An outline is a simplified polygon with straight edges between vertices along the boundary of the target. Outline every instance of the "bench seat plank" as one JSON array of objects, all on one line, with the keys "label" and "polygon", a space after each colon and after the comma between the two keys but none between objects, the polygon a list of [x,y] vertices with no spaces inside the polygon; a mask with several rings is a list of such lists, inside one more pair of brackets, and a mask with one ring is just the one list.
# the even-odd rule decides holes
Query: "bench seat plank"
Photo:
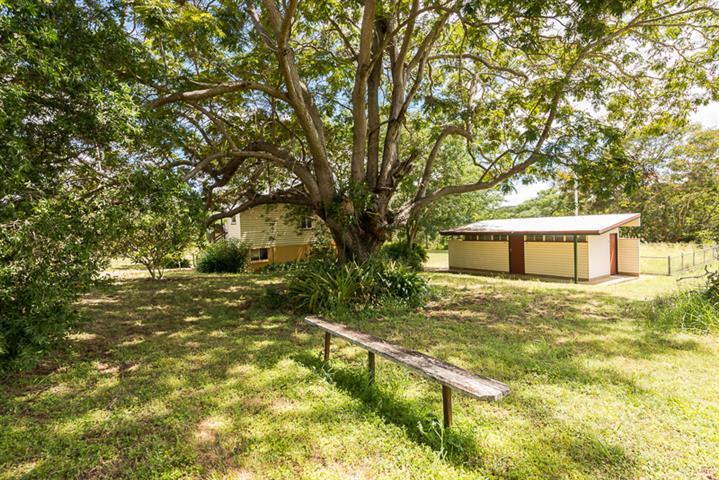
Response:
[{"label": "bench seat plank", "polygon": [[416,351],[392,344],[372,335],[353,330],[344,325],[331,322],[316,316],[311,316],[304,319],[307,323],[358,346],[412,369],[418,373],[449,387],[481,400],[499,400],[508,394],[510,390],[506,384],[495,380],[477,375],[453,365]]}]

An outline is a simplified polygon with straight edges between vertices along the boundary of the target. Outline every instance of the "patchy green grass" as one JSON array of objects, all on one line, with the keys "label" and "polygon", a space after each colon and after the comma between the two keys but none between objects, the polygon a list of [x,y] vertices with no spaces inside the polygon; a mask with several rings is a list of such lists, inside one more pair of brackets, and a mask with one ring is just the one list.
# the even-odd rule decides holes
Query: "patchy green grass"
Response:
[{"label": "patchy green grass", "polygon": [[455,425],[450,432],[441,432],[441,388],[379,358],[377,385],[366,387],[365,352],[335,339],[329,367],[320,362],[321,333],[304,325],[300,317],[262,310],[256,301],[265,283],[279,281],[279,277],[202,275],[176,272],[161,282],[125,276],[86,297],[79,307],[89,320],[64,351],[55,352],[38,370],[4,379],[0,390],[0,478],[526,478],[717,478],[719,474],[719,339],[716,335],[656,334],[637,316],[646,278],[612,289],[446,274],[428,274],[443,294],[423,310],[340,316],[339,321],[508,383],[513,393],[500,403],[486,403],[455,395]]}]

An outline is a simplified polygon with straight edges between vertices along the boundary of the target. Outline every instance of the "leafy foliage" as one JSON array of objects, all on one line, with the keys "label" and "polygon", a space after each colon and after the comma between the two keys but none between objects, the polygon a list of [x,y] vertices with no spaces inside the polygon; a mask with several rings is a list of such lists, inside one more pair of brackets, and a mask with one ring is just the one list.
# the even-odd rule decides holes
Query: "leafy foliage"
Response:
[{"label": "leafy foliage", "polygon": [[[218,211],[213,220],[256,205],[283,203],[308,207],[327,224],[341,258],[365,260],[408,224],[410,244],[421,213],[444,198],[497,188],[518,177],[534,178],[571,170],[584,178],[584,184],[608,197],[615,184],[634,186],[638,176],[623,140],[625,133],[647,124],[667,123],[716,97],[717,9],[709,2],[577,2],[417,1],[361,2],[339,5],[330,1],[296,2],[170,2],[147,0],[126,4],[137,33],[166,67],[153,84],[152,106],[182,133],[175,146],[187,159],[181,168],[196,178]],[[445,176],[446,168],[463,174]]]},{"label": "leafy foliage", "polygon": [[146,170],[137,170],[128,175],[124,188],[130,191],[119,191],[115,194],[127,200],[126,220],[123,224],[123,235],[118,240],[120,247],[120,253],[127,254],[135,261],[145,266],[153,279],[162,279],[167,257],[180,257],[192,241],[201,237],[204,212],[200,198],[179,175],[159,168],[151,168]]},{"label": "leafy foliage", "polygon": [[389,301],[399,302],[409,306],[419,306],[425,301],[429,293],[428,284],[419,274],[400,263],[378,259],[373,259],[364,263],[348,262],[339,264],[333,261],[319,260],[311,260],[300,264],[289,275],[287,292],[295,307],[303,311],[314,313],[340,308],[363,308]]},{"label": "leafy foliage", "polygon": [[627,142],[626,148],[642,178],[637,187],[629,190],[615,189],[610,198],[602,198],[593,191],[584,189],[581,195],[583,212],[595,213],[625,211],[642,212],[642,225],[637,232],[647,242],[696,242],[719,241],[719,156],[719,129],[703,129],[695,125],[671,126],[667,129],[637,131]]},{"label": "leafy foliage", "polygon": [[222,239],[209,245],[199,256],[197,270],[204,273],[239,273],[245,271],[250,259],[250,245],[235,238]]},{"label": "leafy foliage", "polygon": [[520,218],[554,216],[566,216],[574,214],[574,206],[573,193],[566,188],[560,188],[554,185],[553,187],[540,191],[535,198],[526,201],[518,205],[509,207],[504,207],[498,212],[498,216],[509,218]]},{"label": "leafy foliage", "polygon": [[11,222],[4,223],[0,232],[0,371],[31,366],[38,354],[46,352],[65,336],[66,332],[79,321],[72,304],[93,285],[100,269],[105,264],[104,259],[98,252],[102,251],[110,219],[90,206],[76,203],[66,199],[56,198],[34,202],[33,213]]},{"label": "leafy foliage", "polygon": [[400,240],[395,242],[385,244],[381,251],[382,255],[392,260],[402,263],[415,270],[421,270],[424,263],[428,258],[427,252],[423,245],[416,243],[410,244],[405,240]]},{"label": "leafy foliage", "polygon": [[36,0],[0,2],[0,170],[0,353],[1,369],[30,366],[38,353],[47,352],[54,343],[61,340],[77,320],[71,304],[92,285],[118,237],[124,211],[111,191],[125,172],[129,156],[124,154],[131,148],[135,151],[135,162],[141,161],[144,142],[134,142],[142,134],[135,95],[138,86],[127,72],[145,73],[142,44],[134,41],[117,21],[117,6],[114,2],[86,3],[63,0],[48,2]]}]

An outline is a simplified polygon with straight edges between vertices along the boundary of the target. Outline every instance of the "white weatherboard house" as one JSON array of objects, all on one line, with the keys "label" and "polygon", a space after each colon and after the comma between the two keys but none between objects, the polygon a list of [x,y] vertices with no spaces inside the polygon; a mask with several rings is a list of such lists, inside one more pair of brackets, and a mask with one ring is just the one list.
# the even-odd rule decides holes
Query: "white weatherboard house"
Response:
[{"label": "white weatherboard house", "polygon": [[249,243],[251,248],[250,254],[251,258],[249,268],[254,271],[271,263],[283,263],[298,260],[308,253],[312,241],[317,230],[314,216],[308,215],[297,217],[290,215],[286,207],[281,205],[274,206],[260,206],[249,209],[224,220],[223,229],[225,238],[235,238]]},{"label": "white weatherboard house", "polygon": [[640,227],[640,213],[593,215],[502,219],[481,221],[441,232],[451,237],[449,241],[449,270],[468,270],[566,278],[589,281],[605,278],[615,274],[640,275],[639,258],[640,243],[638,238],[623,238],[619,236],[619,227]]}]

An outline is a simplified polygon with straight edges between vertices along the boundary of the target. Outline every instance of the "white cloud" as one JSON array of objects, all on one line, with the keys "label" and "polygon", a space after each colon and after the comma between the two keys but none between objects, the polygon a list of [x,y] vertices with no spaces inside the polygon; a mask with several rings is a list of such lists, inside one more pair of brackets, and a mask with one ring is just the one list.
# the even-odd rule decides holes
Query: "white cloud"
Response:
[{"label": "white cloud", "polygon": [[700,107],[696,112],[691,115],[691,120],[698,123],[707,128],[719,128],[719,102],[711,102],[710,104]]},{"label": "white cloud", "polygon": [[526,185],[522,184],[515,184],[516,192],[504,196],[503,203],[504,206],[512,206],[520,204],[527,200],[535,198],[540,191],[550,188],[553,184],[549,181],[542,181]]}]

